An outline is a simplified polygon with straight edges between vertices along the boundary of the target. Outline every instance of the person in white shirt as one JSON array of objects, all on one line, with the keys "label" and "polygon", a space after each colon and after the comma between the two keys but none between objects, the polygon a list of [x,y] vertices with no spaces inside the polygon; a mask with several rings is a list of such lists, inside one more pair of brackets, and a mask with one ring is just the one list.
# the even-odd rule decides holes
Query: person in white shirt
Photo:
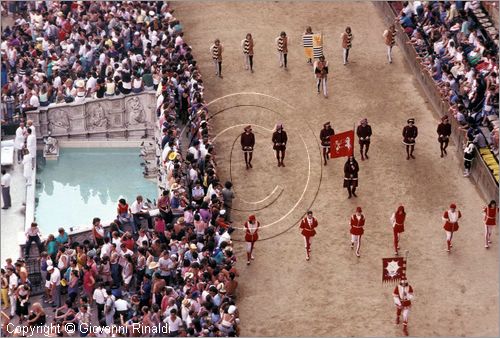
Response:
[{"label": "person in white shirt", "polygon": [[36,156],[37,146],[36,137],[33,132],[32,129],[28,128],[27,131],[28,135],[26,140],[27,148],[32,159],[32,169],[34,169]]},{"label": "person in white shirt", "polygon": [[171,309],[170,312],[170,316],[164,319],[164,323],[168,324],[169,329],[170,333],[170,336],[175,337],[179,335],[179,330],[182,326],[183,324],[181,319],[177,315],[177,310],[175,309]]},{"label": "person in white shirt", "polygon": [[60,286],[61,276],[60,271],[57,267],[51,266],[47,267],[47,271],[50,275],[51,294],[52,296],[52,306],[55,307],[60,307],[61,305],[61,284]]},{"label": "person in white shirt", "polygon": [[2,209],[9,209],[11,206],[11,198],[10,191],[11,179],[11,175],[4,169],[2,169],[1,172],[2,175],[1,180],[1,185],[2,195],[3,205]]},{"label": "person in white shirt", "polygon": [[35,242],[38,248],[40,254],[41,253],[43,252],[43,244],[42,244],[40,239],[41,237],[41,233],[37,223],[36,222],[32,222],[30,228],[26,230],[25,235],[26,239],[25,248],[25,256],[28,257],[30,252],[31,243]]},{"label": "person in white shirt", "polygon": [[15,269],[12,267],[8,268],[7,267],[7,272],[9,288],[8,292],[10,303],[11,308],[10,309],[10,314],[13,318],[16,312],[16,288],[17,290],[19,280],[17,275],[15,273]]},{"label": "person in white shirt", "polygon": [[17,157],[18,163],[19,165],[22,161],[23,155],[23,150],[22,152],[26,140],[27,130],[23,122],[22,123],[21,121],[19,126],[16,130],[14,142],[14,148],[15,148],[17,152]]},{"label": "person in white shirt", "polygon": [[134,234],[137,233],[137,226],[140,225],[140,220],[144,218],[147,219],[148,225],[148,226],[151,230],[153,227],[152,223],[152,219],[148,212],[147,211],[143,211],[145,208],[142,195],[138,195],[136,199],[132,204],[130,208],[130,211],[133,217],[133,223],[132,221],[133,230]]},{"label": "person in white shirt", "polygon": [[104,316],[104,309],[108,295],[106,291],[103,287],[102,283],[97,283],[97,287],[94,291],[93,295],[93,299],[95,300],[97,307],[97,311],[98,320],[100,321]]},{"label": "person in white shirt", "polygon": [[149,238],[144,229],[140,229],[139,232],[139,236],[137,240],[136,239],[136,243],[139,248],[143,246],[143,243],[144,241],[149,242]]}]

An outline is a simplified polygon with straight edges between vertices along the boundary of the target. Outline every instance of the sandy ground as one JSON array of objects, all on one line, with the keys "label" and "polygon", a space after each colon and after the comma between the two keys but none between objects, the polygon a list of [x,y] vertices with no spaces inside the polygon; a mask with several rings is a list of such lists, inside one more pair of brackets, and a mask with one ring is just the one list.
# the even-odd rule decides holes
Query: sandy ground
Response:
[{"label": "sandy ground", "polygon": [[[387,64],[382,36],[384,25],[370,2],[322,3],[315,10],[312,4],[267,2],[261,3],[183,3],[175,4],[176,14],[186,29],[185,39],[193,48],[204,76],[207,102],[220,98],[211,105],[213,135],[219,135],[216,140],[221,177],[232,176],[236,192],[234,219],[239,227],[251,212],[265,225],[255,251],[256,260],[247,268],[243,244],[238,242],[240,281],[238,296],[242,335],[272,336],[276,335],[391,336],[401,334],[401,327],[394,325],[395,309],[391,296],[393,288],[381,284],[381,258],[392,256],[392,233],[389,217],[400,202],[407,208],[407,223],[401,246],[410,252],[408,276],[416,292],[409,324],[410,334],[418,336],[498,336],[498,231],[495,230],[492,248],[488,251],[483,248],[482,200],[474,185],[462,177],[461,161],[455,157],[456,146],[451,144],[448,157],[441,159],[435,132],[438,122],[396,46],[393,65]],[[363,117],[367,117],[374,131],[369,161],[360,162],[359,198],[348,200],[342,185],[343,159],[332,160],[322,168],[318,144],[319,132],[324,122],[331,121],[336,131],[348,130]],[[330,64],[329,99],[317,95],[311,67],[305,63],[300,38],[307,24],[325,35],[325,54]],[[303,242],[296,223],[310,205],[320,223],[310,262],[305,262]],[[446,253],[441,217],[450,202],[456,202],[463,213],[460,231],[455,235],[453,253]],[[359,259],[349,248],[348,218],[358,204],[363,207],[367,222]],[[282,121],[290,135],[285,168],[277,168],[270,142],[271,130],[277,121]],[[257,141],[253,170],[246,171],[237,138],[243,125],[253,123]],[[408,117],[416,118],[419,134],[415,160],[407,161],[401,139],[401,131]],[[279,68],[274,40],[283,29],[291,38],[288,72]],[[255,40],[255,74],[244,70],[240,41],[251,31]],[[215,78],[209,48],[215,38],[220,38],[225,48],[222,79]],[[343,66],[339,36],[347,25],[351,25],[354,37],[349,66]],[[242,92],[254,92],[266,95],[236,94]],[[242,231],[237,231],[235,238],[242,240]]]}]

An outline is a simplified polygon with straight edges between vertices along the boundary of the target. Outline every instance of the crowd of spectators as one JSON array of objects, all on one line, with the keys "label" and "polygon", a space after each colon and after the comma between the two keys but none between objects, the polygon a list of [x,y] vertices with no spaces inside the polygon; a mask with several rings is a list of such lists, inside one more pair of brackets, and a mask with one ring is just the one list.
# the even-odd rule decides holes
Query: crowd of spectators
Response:
[{"label": "crowd of spectators", "polygon": [[182,28],[166,2],[113,1],[75,1],[71,2],[59,1],[11,1],[1,4],[13,16],[14,24],[3,29],[1,46],[2,68],[2,101],[6,103],[4,108],[6,121],[25,111],[58,103],[81,102],[91,98],[100,98],[139,92],[150,89],[156,89],[167,72],[176,72],[168,62],[174,57],[182,62],[193,61],[190,48],[183,40]]},{"label": "crowd of spectators", "polygon": [[[145,202],[141,195],[129,205],[123,198],[117,203],[117,218],[107,227],[96,216],[92,221],[92,236],[80,242],[71,239],[63,228],[56,237],[52,233],[43,239],[36,223],[26,232],[27,244],[36,243],[40,252],[41,284],[45,287],[44,298],[34,302],[29,294],[34,285],[30,280],[27,262],[34,260],[29,250],[14,264],[9,260],[2,271],[2,317],[1,336],[9,336],[8,324],[15,320],[24,325],[33,327],[51,323],[75,323],[78,329],[88,324],[122,328],[112,333],[122,336],[133,335],[134,328],[140,327],[145,336],[165,336],[164,332],[155,333],[153,328],[168,324],[171,336],[238,336],[239,315],[235,302],[238,272],[231,237],[231,202],[234,196],[229,181],[222,187],[217,173],[214,149],[209,139],[208,114],[203,97],[203,83],[190,49],[182,40],[182,32],[168,5],[162,2],[75,2],[71,5],[57,2],[35,2],[29,12],[16,16],[16,25],[4,33],[7,38],[5,46],[10,80],[4,88],[4,95],[21,96],[19,104],[26,104],[27,97],[48,93],[47,100],[54,103],[62,93],[64,102],[76,101],[81,93],[83,99],[104,94],[99,83],[114,89],[111,95],[118,93],[128,94],[136,88],[131,79],[135,76],[143,81],[144,87],[156,88],[159,136],[150,146],[158,150],[160,194],[156,203]],[[182,135],[187,135],[187,141],[181,145]],[[12,51],[15,56],[13,63],[8,56]],[[100,336],[111,336],[112,332],[104,332]]]},{"label": "crowd of spectators", "polygon": [[[494,152],[498,154],[498,126],[490,125],[488,116],[498,114],[498,96],[499,92],[498,69],[498,30],[493,37],[484,30],[480,21],[474,12],[480,6],[478,1],[473,2],[459,1],[441,1],[425,2],[416,1],[412,2],[404,2],[398,19],[404,30],[410,38],[410,42],[415,48],[423,70],[428,72],[435,82],[437,86],[443,101],[449,103],[451,113],[466,132],[470,128],[469,134],[477,135],[480,126],[491,126],[491,133],[488,142]],[[484,143],[476,146],[485,147]]]}]

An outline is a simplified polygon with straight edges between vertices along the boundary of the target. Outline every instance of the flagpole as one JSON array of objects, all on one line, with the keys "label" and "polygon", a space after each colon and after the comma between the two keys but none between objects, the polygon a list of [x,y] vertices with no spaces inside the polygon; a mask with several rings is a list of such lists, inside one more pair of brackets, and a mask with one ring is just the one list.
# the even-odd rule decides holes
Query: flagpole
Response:
[{"label": "flagpole", "polygon": [[407,249],[405,252],[405,276],[408,281],[407,275],[408,267],[408,260],[409,252]]}]

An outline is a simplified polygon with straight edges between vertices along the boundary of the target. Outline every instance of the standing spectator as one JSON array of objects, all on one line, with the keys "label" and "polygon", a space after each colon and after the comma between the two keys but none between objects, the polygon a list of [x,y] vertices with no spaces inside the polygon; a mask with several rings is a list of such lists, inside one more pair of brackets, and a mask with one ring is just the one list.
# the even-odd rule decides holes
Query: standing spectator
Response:
[{"label": "standing spectator", "polygon": [[225,186],[222,190],[224,209],[226,210],[225,217],[226,222],[231,223],[232,223],[231,216],[233,201],[235,197],[234,193],[232,190],[232,184],[230,181],[226,181],[228,182],[225,182]]},{"label": "standing spectator", "polygon": [[50,304],[51,302],[52,307],[60,307],[61,305],[61,284],[60,286],[61,276],[60,271],[58,268],[51,265],[52,266],[48,266],[47,271],[50,276],[51,294],[52,298]]},{"label": "standing spectator", "polygon": [[175,308],[170,310],[170,316],[169,316],[164,319],[164,324],[165,322],[168,326],[170,331],[169,333],[169,337],[175,337],[179,336],[179,331],[182,327],[182,320],[177,315],[177,311]]},{"label": "standing spectator", "polygon": [[15,268],[13,267],[7,267],[7,273],[9,289],[8,293],[9,297],[10,305],[10,318],[13,318],[16,312],[16,291],[18,287],[19,282],[19,278],[15,272]]},{"label": "standing spectator", "polygon": [[2,173],[1,181],[1,185],[2,195],[3,205],[2,209],[9,209],[11,206],[11,199],[10,190],[11,180],[11,176],[5,169],[1,169],[1,175]]},{"label": "standing spectator", "polygon": [[33,161],[33,158],[28,149],[24,148],[23,150],[23,154],[24,154],[22,162],[23,166],[23,175],[25,179],[26,188],[27,187],[32,185]]},{"label": "standing spectator", "polygon": [[26,284],[20,284],[18,288],[16,290],[16,313],[19,317],[19,322],[22,324],[27,316],[28,316],[28,307],[29,303],[30,289],[28,285]]},{"label": "standing spectator", "polygon": [[90,328],[91,322],[91,315],[88,311],[88,307],[85,303],[84,305],[79,306],[80,310],[76,315],[74,320],[79,324],[77,325],[80,336],[81,337],[86,337],[91,332]]},{"label": "standing spectator", "polygon": [[98,246],[102,246],[104,243],[105,231],[103,226],[102,226],[100,218],[96,217],[95,217],[92,222],[93,226],[93,234],[94,240]]},{"label": "standing spectator", "polygon": [[96,303],[98,320],[100,321],[103,317],[104,319],[104,309],[106,301],[107,295],[106,291],[103,287],[102,282],[101,284],[100,282],[96,284],[97,286],[93,293],[92,298]]},{"label": "standing spectator", "polygon": [[26,146],[28,150],[32,160],[32,170],[34,170],[35,165],[37,148],[36,137],[34,133],[33,134],[33,129],[29,128],[27,130]]},{"label": "standing spectator", "polygon": [[24,153],[23,152],[24,145],[26,140],[27,130],[24,125],[24,122],[20,122],[19,126],[16,130],[14,142],[14,146],[16,150],[17,154],[17,161],[19,165],[22,162]]}]

